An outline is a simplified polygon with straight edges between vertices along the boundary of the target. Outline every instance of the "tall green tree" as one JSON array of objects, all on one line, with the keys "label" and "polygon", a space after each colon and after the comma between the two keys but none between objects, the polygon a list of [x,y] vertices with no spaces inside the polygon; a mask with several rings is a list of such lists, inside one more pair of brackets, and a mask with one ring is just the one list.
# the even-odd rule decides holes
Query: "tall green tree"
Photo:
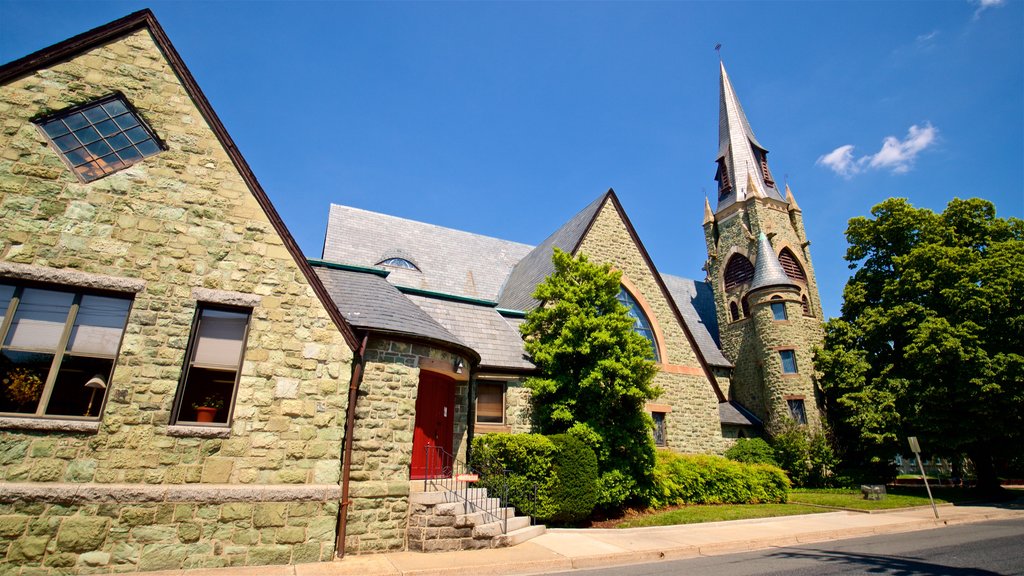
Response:
[{"label": "tall green tree", "polygon": [[537,287],[533,295],[542,304],[528,314],[521,327],[526,350],[541,374],[526,381],[532,392],[532,417],[535,430],[545,434],[570,433],[590,445],[598,457],[601,494],[599,504],[609,509],[621,506],[625,501],[642,495],[651,482],[655,458],[651,419],[643,410],[645,403],[661,393],[651,384],[656,371],[650,341],[634,331],[634,320],[618,299],[621,275],[607,264],[593,264],[583,254],[576,258],[556,248],[553,255],[555,271]]},{"label": "tall green tree", "polygon": [[975,465],[980,488],[997,489],[995,461],[1020,457],[1024,438],[1024,220],[998,218],[993,204],[981,199],[952,200],[941,214],[913,207],[905,199],[890,199],[872,208],[872,218],[856,217],[849,222],[847,259],[856,271],[845,288],[841,317],[827,322],[825,342],[816,359],[826,398],[826,407],[847,464],[883,466],[896,453],[907,453],[906,436],[918,436],[927,453],[950,457],[969,456]]}]

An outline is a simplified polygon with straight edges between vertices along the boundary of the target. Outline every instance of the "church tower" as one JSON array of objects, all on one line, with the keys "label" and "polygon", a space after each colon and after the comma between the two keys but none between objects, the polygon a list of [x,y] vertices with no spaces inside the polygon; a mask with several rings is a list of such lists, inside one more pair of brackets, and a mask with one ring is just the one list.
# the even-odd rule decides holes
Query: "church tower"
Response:
[{"label": "church tower", "polygon": [[705,269],[714,292],[723,353],[735,366],[730,381],[728,397],[764,420],[769,433],[788,418],[816,427],[821,422],[812,357],[814,347],[822,345],[822,312],[801,213],[788,184],[781,192],[767,161],[768,150],[756,139],[722,63],[720,73],[719,151],[716,159],[717,209],[705,198],[704,228],[709,258]]}]

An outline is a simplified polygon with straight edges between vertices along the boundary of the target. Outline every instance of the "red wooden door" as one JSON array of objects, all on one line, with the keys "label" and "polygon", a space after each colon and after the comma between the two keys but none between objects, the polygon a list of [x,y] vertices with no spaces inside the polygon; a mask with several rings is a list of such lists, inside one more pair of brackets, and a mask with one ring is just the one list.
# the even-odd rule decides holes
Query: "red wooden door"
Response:
[{"label": "red wooden door", "polygon": [[427,447],[441,447],[446,455],[452,451],[453,441],[455,390],[455,380],[428,371],[421,371],[417,394],[415,424],[410,474],[411,479],[446,477],[450,474],[451,458],[433,449],[428,450]]}]

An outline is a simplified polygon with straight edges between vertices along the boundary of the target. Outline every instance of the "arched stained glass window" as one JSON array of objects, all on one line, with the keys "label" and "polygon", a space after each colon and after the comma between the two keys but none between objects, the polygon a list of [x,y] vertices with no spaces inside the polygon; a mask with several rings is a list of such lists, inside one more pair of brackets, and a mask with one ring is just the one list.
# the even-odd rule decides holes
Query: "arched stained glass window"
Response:
[{"label": "arched stained glass window", "polygon": [[660,362],[660,357],[657,344],[654,333],[649,320],[643,310],[635,299],[624,287],[620,287],[620,291],[617,298],[629,311],[629,315],[634,318],[634,331],[648,339],[651,343],[653,358],[656,362]]}]

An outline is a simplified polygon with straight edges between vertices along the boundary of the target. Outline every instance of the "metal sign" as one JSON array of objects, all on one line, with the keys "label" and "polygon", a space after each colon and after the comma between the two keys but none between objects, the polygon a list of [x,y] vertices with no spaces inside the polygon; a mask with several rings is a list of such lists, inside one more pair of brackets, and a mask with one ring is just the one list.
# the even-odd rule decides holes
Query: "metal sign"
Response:
[{"label": "metal sign", "polygon": [[919,454],[921,450],[920,451],[920,446],[917,437],[912,436],[907,438],[911,449],[915,454]]},{"label": "metal sign", "polygon": [[937,510],[930,488],[925,471],[923,467],[922,459],[920,455],[920,446],[917,437],[912,436],[907,438],[909,444],[911,449],[914,453],[921,473],[921,477],[924,483],[933,511],[934,517],[938,520],[939,516]]}]

